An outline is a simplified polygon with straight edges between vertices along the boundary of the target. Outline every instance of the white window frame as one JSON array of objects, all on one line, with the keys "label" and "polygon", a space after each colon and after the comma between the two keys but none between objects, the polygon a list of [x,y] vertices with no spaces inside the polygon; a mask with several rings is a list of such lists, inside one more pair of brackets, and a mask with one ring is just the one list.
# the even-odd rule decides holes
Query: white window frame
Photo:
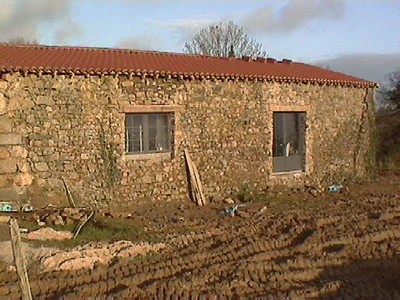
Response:
[{"label": "white window frame", "polygon": [[[124,133],[124,155],[125,159],[129,160],[144,159],[170,159],[176,157],[177,154],[179,141],[178,140],[181,135],[181,131],[179,129],[179,123],[180,113],[183,108],[179,105],[120,105],[120,112],[125,115],[123,119]],[[162,114],[168,114],[169,122],[168,134],[169,142],[169,149],[164,151],[138,152],[126,152],[127,148],[127,134],[126,121],[127,115],[132,114]]]}]

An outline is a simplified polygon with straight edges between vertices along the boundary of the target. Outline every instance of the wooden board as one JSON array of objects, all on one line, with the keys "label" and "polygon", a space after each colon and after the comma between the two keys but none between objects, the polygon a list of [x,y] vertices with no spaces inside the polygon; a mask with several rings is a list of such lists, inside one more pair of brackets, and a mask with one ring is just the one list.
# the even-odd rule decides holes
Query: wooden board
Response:
[{"label": "wooden board", "polygon": [[203,191],[203,188],[198,171],[196,166],[192,161],[192,166],[194,173],[195,178],[198,192],[199,195],[198,195],[200,199],[199,200],[201,204],[201,206],[204,206],[206,203]]},{"label": "wooden board", "polygon": [[32,299],[32,297],[29,280],[26,265],[26,261],[25,257],[23,253],[19,227],[18,223],[16,219],[10,219],[10,225],[11,241],[15,265],[21,288],[22,296],[23,300],[29,299],[28,300]]},{"label": "wooden board", "polygon": [[198,171],[196,166],[191,159],[189,153],[187,149],[184,149],[184,151],[186,162],[188,167],[190,182],[191,188],[192,200],[200,206],[202,206],[206,204],[205,198],[204,196],[203,189]]},{"label": "wooden board", "polygon": [[187,149],[184,149],[184,151],[186,162],[188,168],[189,174],[190,183],[190,187],[192,198],[192,199],[195,203],[197,200],[194,184],[195,181],[194,174],[190,157],[189,153]]}]

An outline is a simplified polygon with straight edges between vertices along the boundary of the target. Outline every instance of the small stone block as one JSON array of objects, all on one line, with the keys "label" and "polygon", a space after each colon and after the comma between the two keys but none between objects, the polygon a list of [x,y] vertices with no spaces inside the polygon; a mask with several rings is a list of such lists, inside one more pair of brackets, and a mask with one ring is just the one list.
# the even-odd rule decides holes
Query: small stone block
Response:
[{"label": "small stone block", "polygon": [[52,98],[48,96],[38,96],[36,99],[35,103],[38,105],[46,105],[50,106],[54,104],[54,102]]},{"label": "small stone block", "polygon": [[10,220],[10,216],[0,216],[0,223],[8,223]]},{"label": "small stone block", "polygon": [[0,134],[0,145],[18,145],[22,144],[22,135],[20,134],[6,133],[4,134]]},{"label": "small stone block", "polygon": [[18,201],[25,200],[27,196],[27,191],[26,187],[8,187],[4,188],[0,188],[0,201]]},{"label": "small stone block", "polygon": [[3,132],[8,133],[12,131],[12,123],[10,119],[8,117],[4,116],[0,116],[0,132]]},{"label": "small stone block", "polygon": [[0,160],[0,174],[14,173],[17,172],[17,164],[16,160],[12,159],[7,159],[3,160]]}]

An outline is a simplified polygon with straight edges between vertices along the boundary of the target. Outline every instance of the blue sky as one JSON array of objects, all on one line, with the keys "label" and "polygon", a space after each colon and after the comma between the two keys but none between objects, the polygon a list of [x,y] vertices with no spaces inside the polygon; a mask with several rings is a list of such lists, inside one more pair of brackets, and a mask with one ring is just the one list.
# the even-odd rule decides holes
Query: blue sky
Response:
[{"label": "blue sky", "polygon": [[269,56],[280,59],[287,58],[303,62],[317,64],[336,70],[375,81],[382,81],[384,74],[400,68],[400,1],[388,0],[250,0],[163,0],[0,0],[0,40],[5,41],[19,37],[27,39],[36,39],[41,43],[51,45],[68,45],[127,48],[176,52],[181,52],[185,41],[189,41],[198,30],[211,24],[232,20],[258,41],[262,43]]}]

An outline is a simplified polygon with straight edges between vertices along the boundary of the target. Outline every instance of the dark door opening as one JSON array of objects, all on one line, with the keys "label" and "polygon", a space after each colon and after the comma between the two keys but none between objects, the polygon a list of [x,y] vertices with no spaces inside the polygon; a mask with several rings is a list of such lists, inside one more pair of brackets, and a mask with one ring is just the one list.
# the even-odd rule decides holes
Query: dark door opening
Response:
[{"label": "dark door opening", "polygon": [[304,171],[305,167],[305,118],[306,114],[303,112],[273,112],[273,132],[274,136],[273,141],[273,173],[296,171]]}]

